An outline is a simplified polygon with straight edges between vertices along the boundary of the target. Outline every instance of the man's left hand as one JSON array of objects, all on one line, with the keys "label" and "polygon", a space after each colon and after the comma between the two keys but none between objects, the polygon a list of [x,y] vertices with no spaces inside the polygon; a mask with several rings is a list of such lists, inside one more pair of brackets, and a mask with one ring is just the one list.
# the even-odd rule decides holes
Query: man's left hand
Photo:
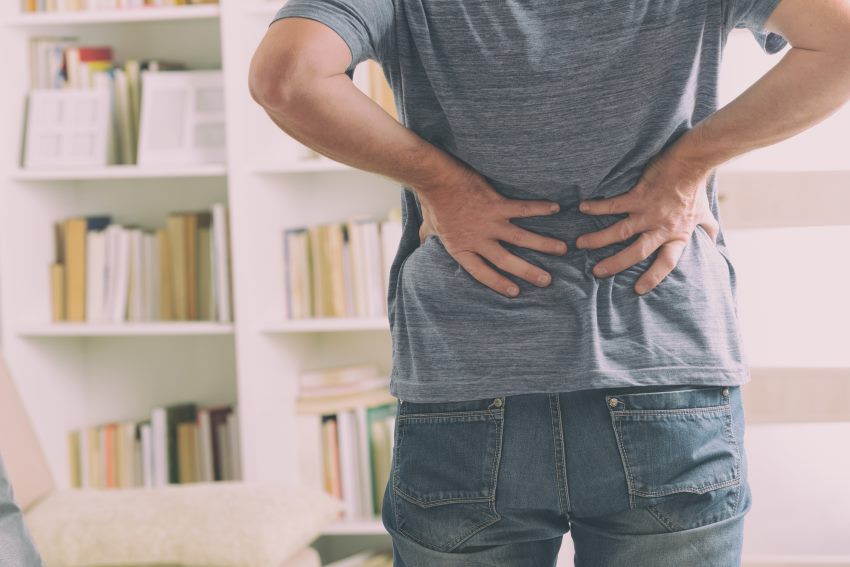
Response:
[{"label": "man's left hand", "polygon": [[620,272],[644,260],[658,249],[656,260],[636,282],[634,290],[641,295],[655,288],[676,266],[697,225],[702,225],[712,240],[716,241],[720,226],[711,212],[706,191],[706,183],[711,171],[689,161],[679,159],[669,150],[658,155],[647,165],[637,183],[627,192],[610,198],[581,201],[580,212],[593,215],[629,214],[629,216],[601,230],[581,235],[576,243],[577,248],[593,249],[624,241],[639,233],[638,238],[622,251],[599,262],[592,268],[595,277],[608,277]]}]

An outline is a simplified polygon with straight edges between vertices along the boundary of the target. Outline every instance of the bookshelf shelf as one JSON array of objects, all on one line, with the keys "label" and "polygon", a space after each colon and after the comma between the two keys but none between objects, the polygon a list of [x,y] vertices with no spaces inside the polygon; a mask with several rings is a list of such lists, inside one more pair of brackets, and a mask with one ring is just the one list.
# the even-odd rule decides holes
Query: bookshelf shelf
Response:
[{"label": "bookshelf shelf", "polygon": [[265,326],[262,331],[267,334],[288,333],[303,333],[316,332],[316,333],[362,331],[380,331],[389,330],[389,322],[387,318],[343,318],[314,318],[279,322]]},{"label": "bookshelf shelf", "polygon": [[254,173],[262,175],[269,175],[299,173],[324,172],[336,172],[353,171],[358,172],[362,171],[345,164],[326,158],[321,159],[303,160],[298,162],[277,164],[269,163],[259,165],[254,168]]},{"label": "bookshelf shelf", "polygon": [[268,1],[266,2],[256,2],[246,6],[244,9],[246,14],[252,16],[267,16],[271,19],[280,7],[279,3],[272,1]]},{"label": "bookshelf shelf", "polygon": [[74,12],[29,13],[13,15],[4,23],[9,26],[23,28],[49,26],[58,26],[92,24],[105,24],[147,22],[158,22],[180,20],[192,20],[215,19],[220,16],[220,7],[216,5],[198,5],[196,6],[170,7],[150,7],[135,9],[107,10],[99,11],[93,10]]},{"label": "bookshelf shelf", "polygon": [[166,168],[142,167],[131,165],[117,165],[96,169],[30,170],[19,168],[12,175],[13,180],[34,182],[45,181],[73,181],[106,180],[157,179],[198,178],[207,178],[224,177],[228,173],[225,164],[208,164],[195,166]]},{"label": "bookshelf shelf", "polygon": [[386,534],[387,532],[380,518],[375,519],[353,520],[340,520],[328,526],[322,531],[322,535],[361,535]]},{"label": "bookshelf shelf", "polygon": [[22,337],[49,337],[124,336],[179,336],[228,335],[234,333],[234,325],[228,323],[204,322],[161,322],[139,323],[100,324],[78,323],[52,323],[40,325],[30,325],[22,327],[17,333]]}]

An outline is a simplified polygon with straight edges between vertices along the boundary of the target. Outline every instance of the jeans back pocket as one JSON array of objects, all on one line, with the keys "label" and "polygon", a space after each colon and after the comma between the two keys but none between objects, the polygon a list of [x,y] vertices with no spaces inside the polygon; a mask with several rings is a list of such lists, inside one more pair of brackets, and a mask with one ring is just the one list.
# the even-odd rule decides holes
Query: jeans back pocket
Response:
[{"label": "jeans back pocket", "polygon": [[398,530],[421,544],[438,551],[450,551],[477,532],[501,518],[495,507],[495,495],[502,446],[505,398],[489,398],[474,401],[426,403],[404,401],[399,406],[393,461],[392,487],[396,526]]},{"label": "jeans back pocket", "polygon": [[732,415],[728,388],[719,386],[645,392],[610,394],[605,397],[626,476],[630,507],[635,508],[635,497],[651,498],[684,492],[701,494],[740,483],[740,453],[732,425]]}]

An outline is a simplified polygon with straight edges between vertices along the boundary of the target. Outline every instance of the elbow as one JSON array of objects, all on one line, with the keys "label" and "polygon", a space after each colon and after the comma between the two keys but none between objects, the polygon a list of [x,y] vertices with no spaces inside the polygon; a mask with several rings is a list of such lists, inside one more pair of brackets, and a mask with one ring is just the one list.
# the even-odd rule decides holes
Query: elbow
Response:
[{"label": "elbow", "polygon": [[252,60],[249,72],[248,83],[250,94],[254,101],[266,110],[279,112],[288,107],[294,88],[294,81],[286,70],[287,66],[277,61],[273,61],[257,53]]}]

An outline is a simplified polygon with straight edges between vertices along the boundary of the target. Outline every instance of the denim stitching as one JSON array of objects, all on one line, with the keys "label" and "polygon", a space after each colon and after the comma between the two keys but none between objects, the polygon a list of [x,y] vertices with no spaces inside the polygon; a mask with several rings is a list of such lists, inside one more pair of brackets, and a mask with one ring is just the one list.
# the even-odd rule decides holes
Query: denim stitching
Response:
[{"label": "denim stitching", "polygon": [[662,409],[642,410],[611,410],[611,413],[618,415],[636,415],[656,416],[679,415],[694,415],[706,413],[729,413],[730,409],[726,404],[718,406],[710,406],[695,408]]},{"label": "denim stitching", "polygon": [[[466,503],[489,502],[489,507],[494,516],[490,516],[480,524],[461,534],[454,540],[449,543],[447,548],[437,548],[436,551],[449,552],[466,540],[490,525],[501,519],[501,515],[495,510],[495,493],[498,465],[500,463],[501,451],[503,444],[503,423],[504,403],[501,408],[486,410],[497,427],[496,450],[494,457],[494,470],[491,476],[490,496],[482,498],[452,499],[444,499],[426,503],[406,493],[399,487],[397,479],[398,460],[396,457],[393,469],[393,493],[415,504],[426,508],[449,503]],[[392,500],[395,520],[395,529],[426,548],[434,549],[428,544],[401,527],[400,516],[395,496]],[[393,452],[397,453],[400,447],[403,436],[402,420],[397,420],[396,425],[401,432]],[[420,416],[429,414],[407,414]]]},{"label": "denim stitching", "polygon": [[503,408],[499,408],[495,410],[462,411],[454,412],[415,413],[404,414],[399,418],[402,420],[408,420],[412,419],[425,420],[431,419],[438,420],[446,420],[450,419],[465,420],[469,418],[488,417],[493,411],[499,411]]},{"label": "denim stitching", "polygon": [[[738,443],[734,433],[732,417],[731,411],[727,419],[727,434],[730,440],[735,445],[737,459],[735,464],[736,470],[736,477],[742,480],[741,477],[741,467],[743,456],[742,454],[743,450],[742,446]],[[734,514],[737,514],[740,506],[741,494],[743,491],[743,481],[739,483],[739,488],[736,492],[736,499],[735,503]]]},{"label": "denim stitching", "polygon": [[558,479],[559,503],[559,509],[562,514],[569,514],[571,510],[571,504],[569,499],[565,457],[564,438],[562,423],[562,416],[560,408],[560,398],[558,393],[550,394],[550,410],[554,409],[555,415],[549,414],[552,418],[553,438],[555,453],[556,478]]},{"label": "denim stitching", "polygon": [[696,487],[678,488],[661,491],[654,491],[650,492],[634,489],[633,491],[635,495],[644,497],[665,496],[677,493],[686,492],[700,494],[717,489],[736,485],[740,483],[740,477],[729,479],[710,484],[700,486]]},{"label": "denim stitching", "polygon": [[[503,444],[504,424],[504,417],[503,413],[496,419],[497,431],[497,444],[492,466],[490,494],[490,507],[492,512],[501,520],[501,516],[496,509],[495,502],[498,483],[498,475]],[[505,397],[501,409],[503,411],[507,401],[507,397]]]},{"label": "denim stitching", "polygon": [[648,506],[646,509],[648,513],[658,520],[668,531],[673,532],[684,529],[667,516],[659,509],[655,506]]},{"label": "denim stitching", "polygon": [[635,504],[633,490],[633,482],[631,470],[628,461],[623,445],[621,433],[613,412],[610,414],[613,429],[624,469],[626,480],[627,492],[629,499],[629,505],[630,509],[635,509]]},{"label": "denim stitching", "polygon": [[485,502],[489,500],[491,496],[467,497],[445,498],[429,500],[422,500],[408,493],[399,487],[394,487],[395,492],[410,502],[425,508],[435,507],[446,504],[457,503],[470,503]]},{"label": "denim stitching", "polygon": [[433,547],[419,538],[403,529],[397,524],[397,530],[426,548],[442,552],[448,552],[456,548],[461,543],[479,531],[501,518],[488,518],[485,522],[472,528],[469,534],[463,534],[454,540],[452,540],[444,550],[443,547]]}]

